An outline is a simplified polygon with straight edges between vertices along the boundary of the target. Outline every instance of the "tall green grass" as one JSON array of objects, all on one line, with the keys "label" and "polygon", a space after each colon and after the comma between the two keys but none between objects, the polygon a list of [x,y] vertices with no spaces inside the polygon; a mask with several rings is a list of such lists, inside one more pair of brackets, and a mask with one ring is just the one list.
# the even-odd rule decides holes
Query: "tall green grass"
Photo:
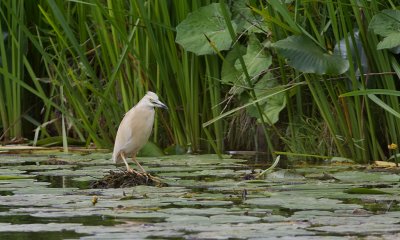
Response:
[{"label": "tall green grass", "polygon": [[21,116],[22,112],[21,108],[23,103],[23,95],[22,88],[13,80],[11,76],[23,80],[25,76],[23,66],[23,59],[26,53],[28,43],[17,21],[13,21],[13,19],[17,19],[21,22],[27,23],[25,6],[25,1],[16,2],[14,1],[2,1],[0,4],[0,69],[2,74],[0,76],[0,106],[1,126],[3,130],[0,136],[0,140],[8,142],[13,139],[17,140],[22,137],[22,131]]},{"label": "tall green grass", "polygon": [[[264,138],[272,155],[276,151],[311,156],[342,156],[362,162],[388,158],[387,144],[399,142],[400,108],[396,94],[353,93],[374,87],[394,92],[400,71],[398,60],[387,50],[376,50],[380,38],[367,27],[374,16],[384,9],[398,8],[392,1],[343,0],[333,1],[244,1],[237,5],[244,11],[242,16],[259,15],[269,29],[251,33],[263,44],[263,50],[273,57],[273,63],[257,77],[245,76],[242,88],[247,94],[229,94],[229,89],[233,86],[222,80],[221,68],[229,51],[200,56],[187,51],[175,42],[176,27],[192,12],[215,1],[180,1],[164,0],[142,1],[63,1],[59,0],[19,1],[5,0],[0,2],[0,102],[2,141],[23,136],[21,119],[35,125],[35,141],[62,142],[66,151],[73,140],[85,145],[110,148],[118,125],[124,114],[149,90],[156,92],[171,110],[167,113],[159,111],[152,140],[163,146],[179,146],[195,152],[221,152],[226,149],[240,146],[254,148],[261,134]],[[312,42],[320,52],[331,55],[337,43],[342,42],[341,48],[346,51],[365,52],[368,64],[366,69],[359,54],[347,54],[349,65],[347,72],[339,75],[309,73],[291,66],[274,44],[292,36],[302,36]],[[230,18],[233,2],[225,1],[222,19],[228,27],[234,49],[246,46],[250,37],[247,32],[236,33]],[[281,112],[278,123],[272,124],[260,106],[273,97],[285,93],[285,110]],[[267,89],[256,89],[257,80],[267,73],[279,80],[280,85]],[[30,110],[29,99],[39,99],[35,112]],[[248,111],[251,106],[259,117],[258,124]],[[246,75],[246,63],[240,55],[238,62]]]},{"label": "tall green grass", "polygon": [[[61,136],[66,148],[69,136],[89,146],[92,142],[98,147],[111,147],[119,123],[125,113],[149,90],[156,92],[171,110],[167,113],[159,113],[156,124],[153,141],[158,142],[164,146],[173,145],[188,147],[193,151],[214,151],[219,152],[223,150],[223,127],[221,123],[207,129],[201,127],[202,119],[214,118],[219,114],[220,84],[214,80],[219,78],[220,65],[216,56],[199,58],[175,45],[175,26],[192,11],[209,2],[187,1],[147,1],[70,1],[48,0],[29,4],[30,10],[42,21],[40,26],[29,26],[22,17],[26,12],[19,13],[19,20],[15,21],[12,8],[27,7],[28,3],[16,4],[12,1],[2,1],[2,5],[10,7],[2,9],[7,18],[5,22],[13,25],[8,27],[20,35],[10,36],[10,41],[1,41],[2,46],[6,43],[24,46],[17,37],[21,36],[29,42],[31,50],[37,51],[41,58],[42,69],[35,69],[29,58],[22,65],[22,57],[17,58],[18,64],[12,64],[16,69],[8,74],[1,74],[6,78],[11,75],[15,78],[5,80],[1,94],[10,93],[9,89],[15,90],[15,95],[4,96],[17,109],[9,110],[2,105],[1,113],[3,129],[8,129],[21,115],[19,89],[24,89],[42,100],[43,110],[40,116],[28,116],[28,120],[37,126],[38,139],[52,139],[54,135]],[[28,73],[31,83],[27,84],[18,74]],[[15,136],[14,130],[9,129],[9,136]]]},{"label": "tall green grass", "polygon": [[[392,66],[399,63],[386,51],[377,50],[378,37],[372,31],[368,30],[368,25],[374,15],[385,9],[389,9],[393,7],[390,1],[378,4],[374,1],[322,1],[294,2],[290,4],[285,4],[274,0],[265,8],[259,12],[270,25],[274,42],[296,33],[301,33],[310,37],[327,52],[332,51],[335,43],[345,40],[345,48],[350,65],[349,70],[344,77],[336,77],[327,75],[303,74],[295,71],[293,77],[306,82],[308,88],[301,91],[310,91],[312,98],[312,103],[318,110],[330,133],[330,137],[325,141],[333,141],[339,155],[353,159],[359,162],[369,162],[374,160],[387,158],[387,151],[386,147],[388,143],[399,141],[398,130],[400,123],[400,119],[382,110],[369,98],[361,95],[350,98],[339,98],[340,95],[351,90],[364,89],[373,87],[391,90],[396,90],[395,83],[396,76],[389,74],[376,75],[373,73],[385,73],[392,72]],[[358,42],[354,35],[357,31],[368,61],[368,71],[365,73],[359,54],[350,54],[352,49],[358,53],[363,50],[356,47]],[[398,111],[399,106],[397,98],[392,96],[384,96],[381,100],[391,106]],[[312,113],[303,108],[299,110],[292,107],[291,111],[295,114],[302,113],[308,116],[317,117]],[[308,100],[297,94],[296,103],[303,103]],[[292,139],[297,137],[292,129]],[[295,148],[300,144],[291,143]],[[356,69],[360,69],[360,73],[356,73]]]}]

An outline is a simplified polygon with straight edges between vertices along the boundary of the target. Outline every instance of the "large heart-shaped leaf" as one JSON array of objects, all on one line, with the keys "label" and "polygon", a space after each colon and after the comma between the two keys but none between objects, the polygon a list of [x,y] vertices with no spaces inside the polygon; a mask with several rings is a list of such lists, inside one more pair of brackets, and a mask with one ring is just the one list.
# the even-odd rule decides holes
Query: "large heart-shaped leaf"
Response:
[{"label": "large heart-shaped leaf", "polygon": [[[269,97],[264,101],[258,102],[261,106],[263,113],[264,117],[267,119],[267,123],[272,125],[279,121],[279,115],[282,110],[286,107],[286,98],[285,93],[282,93]],[[282,89],[275,78],[271,72],[266,73],[262,78],[255,84],[254,89],[257,99],[270,95],[278,91],[282,90]],[[255,106],[253,105],[246,108],[249,115],[255,117],[260,121],[260,116]]]},{"label": "large heart-shaped leaf", "polygon": [[[230,48],[232,40],[223,16],[221,9],[221,3],[215,3],[202,7],[189,14],[186,19],[179,24],[176,28],[177,31],[176,42],[182,46],[185,50],[190,51],[198,55],[202,55],[215,53],[216,49],[218,51],[226,50]],[[232,22],[234,29],[236,29],[236,25]]]},{"label": "large heart-shaped leaf", "polygon": [[288,59],[288,64],[294,68],[300,71],[307,73],[325,74],[338,75],[346,72],[349,67],[349,62],[343,59],[337,55],[333,55],[328,53],[322,49],[309,38],[303,35],[295,35],[279,41],[273,44],[273,47],[276,48],[279,53]]},{"label": "large heart-shaped leaf", "polygon": [[221,74],[223,82],[229,83],[233,83],[233,86],[230,91],[230,94],[239,94],[243,92],[247,83],[245,79],[245,75],[241,64],[239,60],[239,57],[243,56],[244,63],[249,75],[254,83],[257,80],[259,75],[264,71],[269,68],[272,63],[272,59],[271,55],[264,51],[264,47],[253,33],[249,38],[248,44],[246,49],[240,45],[235,47],[232,51],[229,52],[226,57],[223,64]]},{"label": "large heart-shaped leaf", "polygon": [[389,35],[382,40],[382,41],[378,43],[377,48],[378,50],[385,49],[389,49],[398,47],[400,44],[400,32],[396,33],[394,33]]},{"label": "large heart-shaped leaf", "polygon": [[267,21],[264,21],[262,16],[259,14],[255,14],[253,10],[249,6],[249,0],[236,0],[231,2],[233,3],[231,8],[233,21],[237,24],[237,31],[240,32],[255,33],[259,33],[268,32]]},{"label": "large heart-shaped leaf", "polygon": [[[258,75],[263,71],[267,69],[272,63],[272,59],[271,55],[270,55],[265,52],[263,47],[254,34],[253,34],[251,35],[250,35],[246,53],[243,57],[248,73],[250,77],[254,77]],[[242,67],[239,60],[236,60],[235,67],[237,70],[242,71]]]},{"label": "large heart-shaped leaf", "polygon": [[388,9],[384,10],[373,17],[368,27],[373,30],[377,34],[385,38],[377,45],[377,49],[383,49],[394,48],[400,46],[400,10],[392,10]]},{"label": "large heart-shaped leaf", "polygon": [[383,10],[382,12],[375,15],[372,19],[369,25],[369,28],[373,30],[376,34],[383,36],[389,36],[390,34],[399,32],[400,26],[400,11],[398,10],[392,10],[386,9],[388,10]]},{"label": "large heart-shaped leaf", "polygon": [[240,83],[242,78],[243,78],[243,71],[240,71],[235,68],[235,63],[238,58],[246,53],[246,48],[240,45],[236,45],[231,51],[230,50],[224,59],[222,66],[221,73],[221,79],[223,83],[228,84],[238,84]]}]

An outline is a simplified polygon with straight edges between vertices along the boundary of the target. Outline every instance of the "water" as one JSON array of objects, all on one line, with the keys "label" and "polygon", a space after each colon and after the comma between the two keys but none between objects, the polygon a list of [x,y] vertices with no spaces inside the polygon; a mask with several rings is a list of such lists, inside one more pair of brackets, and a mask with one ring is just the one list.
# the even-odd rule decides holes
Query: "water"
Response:
[{"label": "water", "polygon": [[[150,173],[163,179],[169,186],[163,187],[139,186],[121,189],[90,189],[90,182],[100,178],[116,168],[109,160],[109,154],[98,153],[81,155],[77,154],[67,155],[56,153],[48,154],[0,155],[0,239],[159,239],[245,239],[267,237],[272,238],[321,239],[347,239],[370,236],[381,236],[391,239],[400,238],[399,175],[385,171],[371,172],[362,166],[343,165],[335,166],[307,166],[297,167],[296,171],[276,170],[264,179],[244,180],[243,176],[252,172],[256,174],[269,166],[262,158],[247,160],[229,158],[221,159],[214,155],[186,155],[155,158],[139,158],[139,160]],[[349,194],[349,189],[364,188],[379,190],[386,194]],[[93,204],[93,197],[97,198],[97,203]]]}]

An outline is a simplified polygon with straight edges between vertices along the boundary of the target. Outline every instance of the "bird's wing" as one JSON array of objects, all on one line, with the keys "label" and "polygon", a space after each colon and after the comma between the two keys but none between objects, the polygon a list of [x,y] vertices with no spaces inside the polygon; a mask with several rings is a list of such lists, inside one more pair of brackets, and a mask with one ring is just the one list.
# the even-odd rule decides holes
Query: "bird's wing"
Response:
[{"label": "bird's wing", "polygon": [[126,129],[127,133],[125,134],[126,140],[126,145],[132,148],[134,152],[138,151],[140,148],[144,146],[148,139],[151,134],[152,129],[154,120],[154,111],[152,108],[151,110],[138,108],[133,111],[129,113],[129,116],[127,116],[127,126],[130,126]]},{"label": "bird's wing", "polygon": [[132,109],[127,112],[124,115],[123,119],[122,119],[118,128],[116,137],[114,145],[114,154],[116,154],[120,151],[126,147],[126,144],[132,136],[131,137],[132,132],[131,131],[127,131],[127,128],[129,124],[129,117],[133,109]]},{"label": "bird's wing", "polygon": [[123,119],[120,124],[121,131],[119,128],[120,133],[119,133],[121,136],[121,140],[125,143],[129,142],[129,141],[132,137],[132,131],[129,131],[131,120],[131,115],[135,114],[134,113],[133,110],[135,109],[132,109],[126,113]]}]

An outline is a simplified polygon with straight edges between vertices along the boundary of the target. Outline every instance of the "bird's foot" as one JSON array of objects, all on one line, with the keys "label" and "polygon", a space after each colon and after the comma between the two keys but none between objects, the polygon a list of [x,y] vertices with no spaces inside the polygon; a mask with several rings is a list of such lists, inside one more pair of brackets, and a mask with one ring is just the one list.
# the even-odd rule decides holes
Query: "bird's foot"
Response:
[{"label": "bird's foot", "polygon": [[143,176],[143,174],[131,168],[127,168],[127,172],[137,174],[135,175]]},{"label": "bird's foot", "polygon": [[151,175],[145,171],[140,171],[142,172],[136,172],[137,174],[144,178],[146,178],[146,183],[149,179],[150,177],[151,179]]},{"label": "bird's foot", "polygon": [[143,172],[139,172],[131,168],[127,168],[127,172],[132,173],[133,173],[137,176],[144,178],[146,178],[146,182],[150,181],[149,180],[149,179],[153,179],[153,177],[145,171]]}]

